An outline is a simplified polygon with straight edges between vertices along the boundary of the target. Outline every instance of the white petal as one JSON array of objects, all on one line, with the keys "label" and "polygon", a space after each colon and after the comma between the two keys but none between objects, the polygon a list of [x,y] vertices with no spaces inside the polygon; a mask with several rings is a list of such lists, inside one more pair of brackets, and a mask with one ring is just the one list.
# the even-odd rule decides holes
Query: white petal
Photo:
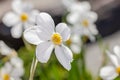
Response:
[{"label": "white petal", "polygon": [[91,42],[95,42],[96,39],[95,36],[90,33],[87,35]]},{"label": "white petal", "polygon": [[23,29],[25,30],[29,28],[29,27],[33,27],[33,25],[36,25],[29,22],[25,22],[24,24],[23,22],[23,27],[24,25]]},{"label": "white petal", "polygon": [[22,2],[21,5],[22,6],[21,11],[24,12],[28,13],[28,14],[32,11],[33,7],[32,3],[28,2]]},{"label": "white petal", "polygon": [[23,80],[19,77],[13,77],[15,78],[11,78],[10,80]]},{"label": "white petal", "polygon": [[9,73],[10,73],[13,67],[12,66],[9,62],[6,62],[3,68],[5,69],[4,72]]},{"label": "white petal", "polygon": [[77,44],[72,43],[70,47],[72,51],[76,54],[80,53],[81,49],[81,46]]},{"label": "white petal", "polygon": [[20,68],[13,68],[12,72],[10,73],[13,78],[16,77],[14,78],[21,77],[24,75],[24,71],[23,67],[18,67]]},{"label": "white petal", "polygon": [[90,5],[89,1],[82,1],[84,2],[80,2],[82,3],[80,4],[82,8],[83,6],[84,11],[85,9],[86,11],[91,9],[91,3]]},{"label": "white petal", "polygon": [[58,60],[65,69],[70,70],[71,68],[71,63],[73,59],[73,56],[71,50],[63,45],[61,46],[56,46],[55,49],[55,53]]},{"label": "white petal", "polygon": [[10,27],[18,23],[19,22],[19,18],[17,14],[16,16],[16,14],[12,12],[9,12],[5,14],[2,20],[5,25],[9,27]]},{"label": "white petal", "polygon": [[87,1],[80,2],[76,1],[74,4],[73,2],[71,6],[68,7],[70,7],[70,11],[73,12],[77,12],[81,13],[85,11],[89,11],[91,8],[91,6],[89,2]]},{"label": "white petal", "polygon": [[30,14],[29,18],[29,22],[33,24],[37,23],[36,22],[36,20],[37,14],[38,16],[40,12],[37,10],[33,10]]},{"label": "white petal", "polygon": [[119,62],[118,61],[117,56],[114,55],[108,51],[106,51],[106,52],[113,64],[117,67],[119,66]]},{"label": "white petal", "polygon": [[73,34],[73,36],[72,34],[70,38],[72,42],[77,44],[81,44],[81,39],[79,35]]},{"label": "white petal", "polygon": [[20,14],[22,11],[22,0],[13,0],[12,5],[12,7],[13,11],[17,13],[18,14]]},{"label": "white petal", "polygon": [[115,46],[113,50],[114,50],[114,52],[119,59],[120,61],[120,48],[117,44],[117,46]]},{"label": "white petal", "polygon": [[37,34],[37,30],[40,30],[36,27],[38,26],[33,26],[35,27],[31,27],[25,30],[24,32],[24,36],[25,40],[32,44],[37,45],[40,43],[41,43],[41,41]]},{"label": "white petal", "polygon": [[89,21],[92,22],[96,22],[98,18],[98,17],[97,13],[91,11],[87,11],[89,12],[85,12],[87,13],[86,16],[88,16]]},{"label": "white petal", "polygon": [[83,35],[84,30],[82,29],[84,28],[77,24],[75,25],[73,25],[75,26],[71,28],[71,33],[76,35],[80,35],[78,36]]},{"label": "white petal", "polygon": [[21,0],[14,0],[12,3],[12,7],[13,11],[17,13],[17,14],[21,14],[23,12],[29,13],[33,8],[33,5],[31,3],[27,2],[24,1],[24,2]]},{"label": "white petal", "polygon": [[[53,34],[50,34],[44,31],[46,29],[38,29],[42,31],[37,32],[38,37],[39,35],[40,40],[45,41],[47,41],[51,39],[51,35]],[[40,28],[40,27],[39,26],[39,28]],[[41,36],[41,34],[42,34],[42,35]]]},{"label": "white petal", "polygon": [[23,32],[23,28],[22,23],[20,23],[12,27],[11,32],[12,37],[15,38],[20,38],[21,37]]},{"label": "white petal", "polygon": [[43,42],[39,44],[36,49],[36,56],[39,61],[43,63],[46,63],[49,59],[53,50],[54,46],[54,44],[53,46],[51,42]]},{"label": "white petal", "polygon": [[93,24],[88,27],[90,31],[93,35],[97,35],[98,33],[98,31],[95,25]]},{"label": "white petal", "polygon": [[70,6],[77,0],[62,0],[63,3],[65,7],[70,8]]},{"label": "white petal", "polygon": [[65,41],[69,39],[70,37],[70,32],[71,34],[69,27],[64,23],[59,23],[56,27],[56,32],[60,33],[62,37],[63,41]]},{"label": "white petal", "polygon": [[68,13],[67,20],[70,24],[74,24],[78,22],[80,17],[80,14],[75,12],[73,12],[69,14]]},{"label": "white petal", "polygon": [[80,53],[81,49],[82,42],[79,35],[74,35],[76,34],[73,35],[70,37],[71,41],[72,42],[70,47],[73,52],[76,53]]},{"label": "white petal", "polygon": [[40,13],[37,17],[37,25],[38,25],[43,29],[45,29],[45,33],[47,33],[52,34],[54,31],[55,25],[53,20],[51,16],[47,13],[41,12],[43,13]]},{"label": "white petal", "polygon": [[15,67],[17,68],[18,67],[22,67],[23,65],[23,61],[18,57],[12,57],[10,60],[11,64]]},{"label": "white petal", "polygon": [[118,75],[116,72],[116,69],[114,67],[110,66],[105,66],[107,67],[103,67],[100,71],[100,76],[105,80],[111,80],[115,79]]},{"label": "white petal", "polygon": [[12,51],[12,49],[6,45],[3,41],[0,41],[0,53],[3,55],[9,55]]}]

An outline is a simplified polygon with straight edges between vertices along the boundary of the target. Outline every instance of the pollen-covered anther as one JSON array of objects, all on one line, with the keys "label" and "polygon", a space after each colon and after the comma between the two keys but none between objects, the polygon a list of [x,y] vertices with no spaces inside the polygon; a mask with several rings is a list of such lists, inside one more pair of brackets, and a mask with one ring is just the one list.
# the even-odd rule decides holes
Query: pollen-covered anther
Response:
[{"label": "pollen-covered anther", "polygon": [[117,73],[120,74],[120,67],[117,67],[116,70]]},{"label": "pollen-covered anther", "polygon": [[28,14],[24,13],[22,13],[20,17],[22,22],[26,22],[28,19]]},{"label": "pollen-covered anther", "polygon": [[60,45],[62,42],[62,38],[60,34],[58,33],[54,33],[51,38],[52,42],[56,45]]},{"label": "pollen-covered anther", "polygon": [[10,80],[10,76],[8,74],[4,74],[3,79],[4,80]]},{"label": "pollen-covered anther", "polygon": [[72,42],[71,39],[68,39],[66,42],[67,45],[71,45]]},{"label": "pollen-covered anther", "polygon": [[89,25],[89,21],[86,19],[82,21],[82,25],[85,27],[88,27]]}]

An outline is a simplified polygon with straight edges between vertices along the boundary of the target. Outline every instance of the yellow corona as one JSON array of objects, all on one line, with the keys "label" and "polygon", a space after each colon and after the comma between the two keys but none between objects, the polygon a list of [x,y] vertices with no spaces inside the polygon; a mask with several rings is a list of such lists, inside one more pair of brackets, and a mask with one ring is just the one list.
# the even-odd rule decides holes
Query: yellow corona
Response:
[{"label": "yellow corona", "polygon": [[86,19],[82,21],[82,25],[85,27],[88,27],[89,25],[88,19],[87,21]]},{"label": "yellow corona", "polygon": [[56,45],[60,45],[62,42],[62,38],[60,34],[58,33],[54,33],[51,38],[52,42]]},{"label": "yellow corona", "polygon": [[4,80],[10,80],[10,76],[8,74],[4,74],[3,79]]},{"label": "yellow corona", "polygon": [[21,17],[21,21],[24,22],[26,22],[28,19],[28,15],[26,13],[22,13],[20,17]]},{"label": "yellow corona", "polygon": [[120,73],[120,67],[118,67],[117,69],[116,67],[116,71],[119,75]]}]

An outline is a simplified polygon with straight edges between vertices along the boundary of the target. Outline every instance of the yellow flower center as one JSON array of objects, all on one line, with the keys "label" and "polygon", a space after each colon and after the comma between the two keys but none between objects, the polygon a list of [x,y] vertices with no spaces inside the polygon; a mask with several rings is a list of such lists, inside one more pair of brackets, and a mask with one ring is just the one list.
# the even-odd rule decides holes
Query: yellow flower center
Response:
[{"label": "yellow flower center", "polygon": [[72,42],[71,39],[68,39],[66,42],[67,45],[70,46]]},{"label": "yellow flower center", "polygon": [[28,19],[28,15],[26,13],[22,13],[20,17],[22,22],[26,22]]},{"label": "yellow flower center", "polygon": [[89,25],[89,21],[86,19],[82,21],[82,25],[85,27],[88,27]]},{"label": "yellow flower center", "polygon": [[3,79],[4,80],[10,80],[10,76],[8,74],[4,74]]},{"label": "yellow flower center", "polygon": [[60,45],[62,42],[62,38],[60,34],[58,33],[54,33],[51,38],[52,42],[56,45]]},{"label": "yellow flower center", "polygon": [[119,75],[120,73],[120,67],[118,67],[117,69],[116,67],[116,71]]}]

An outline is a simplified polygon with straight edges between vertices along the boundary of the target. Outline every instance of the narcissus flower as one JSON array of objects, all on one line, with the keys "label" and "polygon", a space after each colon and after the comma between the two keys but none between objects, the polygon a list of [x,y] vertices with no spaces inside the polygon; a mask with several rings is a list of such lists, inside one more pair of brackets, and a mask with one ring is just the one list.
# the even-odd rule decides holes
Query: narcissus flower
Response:
[{"label": "narcissus flower", "polygon": [[23,64],[22,60],[18,57],[13,57],[9,60],[11,61],[6,62],[4,66],[0,69],[0,80],[22,80],[21,77],[23,76],[24,72]]},{"label": "narcissus flower", "polygon": [[0,39],[0,54],[4,55],[7,56],[5,55],[10,55],[11,54],[13,50],[9,47],[2,41]]},{"label": "narcissus flower", "polygon": [[70,36],[70,30],[66,24],[64,23],[59,23],[55,28],[55,26],[54,22],[52,18],[49,14],[45,13],[40,13],[37,17],[37,26],[35,26],[25,30],[24,34],[24,38],[29,42],[32,44],[33,44],[37,45],[36,52],[36,56],[39,61],[43,63],[46,63],[49,59],[54,48],[55,54],[58,60],[63,66],[65,68],[68,70],[72,69],[71,68],[71,63],[73,59],[73,56],[71,50],[63,44],[63,42],[68,40]]},{"label": "narcissus flower", "polygon": [[9,27],[12,27],[11,31],[11,35],[15,38],[20,38],[24,29],[28,27],[30,27],[30,25],[34,25],[35,23],[35,16],[40,12],[37,10],[33,9],[32,5],[28,3],[22,2],[22,0],[13,0],[12,6],[12,10],[14,11],[9,11],[11,12],[6,13],[2,20],[5,25]]},{"label": "narcissus flower", "polygon": [[120,47],[119,46],[115,46],[113,50],[115,54],[113,54],[108,51],[107,52],[108,55],[110,59],[114,65],[115,66],[108,66],[104,67],[100,70],[100,74],[101,78],[103,78],[105,80],[113,80],[120,75]]},{"label": "narcissus flower", "polygon": [[72,35],[71,35],[70,39],[66,41],[66,43],[70,48],[73,52],[73,53],[77,54],[81,52],[81,49],[82,43],[81,39],[79,35],[74,35],[76,34]]},{"label": "narcissus flower", "polygon": [[16,51],[5,44],[4,41],[0,40],[0,54],[6,56],[10,58],[10,57],[14,57],[17,56],[17,52]]},{"label": "narcissus flower", "polygon": [[84,36],[88,36],[88,38],[92,41],[96,40],[95,39],[95,37],[94,36],[98,34],[98,29],[97,31],[95,23],[98,17],[96,13],[90,10],[91,8],[89,2],[85,2],[87,1],[83,2],[80,3],[80,2],[77,3],[76,1],[76,5],[74,2],[74,5],[71,6],[71,8],[70,12],[67,16],[67,20],[73,27],[74,32],[77,34]]},{"label": "narcissus flower", "polygon": [[91,9],[91,6],[89,2],[87,1],[82,1],[82,2],[75,0],[63,0],[63,3],[66,7],[69,12],[77,12],[86,11]]}]

